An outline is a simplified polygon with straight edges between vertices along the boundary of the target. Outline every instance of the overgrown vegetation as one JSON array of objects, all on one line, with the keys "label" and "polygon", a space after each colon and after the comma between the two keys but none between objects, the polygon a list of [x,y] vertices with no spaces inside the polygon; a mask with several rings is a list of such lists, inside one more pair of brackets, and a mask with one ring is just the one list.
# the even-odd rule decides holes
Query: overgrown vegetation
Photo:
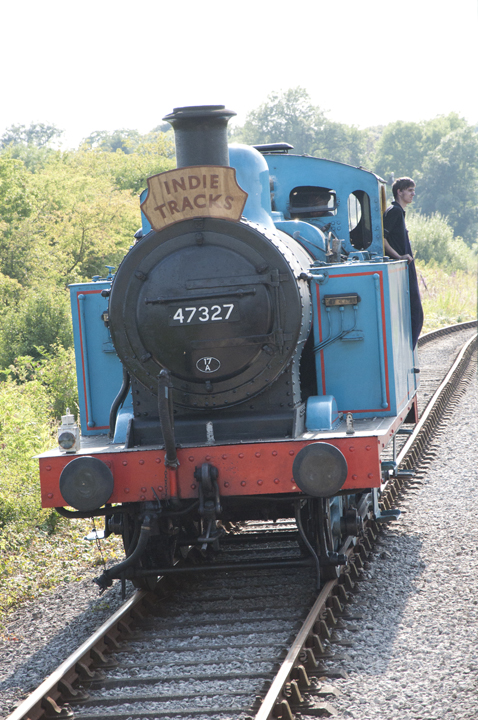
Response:
[{"label": "overgrown vegetation", "polygon": [[[64,581],[79,579],[81,570],[102,562],[97,546],[83,542],[83,537],[91,528],[91,521],[67,522],[52,509],[40,509],[38,462],[33,456],[53,446],[57,424],[56,419],[67,405],[74,407],[78,404],[72,350],[55,345],[49,353],[40,348],[41,358],[20,357],[15,364],[3,371],[0,383],[0,626],[2,614],[14,605]],[[118,543],[108,543],[104,557],[116,557],[119,551]]]},{"label": "overgrown vegetation", "polygon": [[476,319],[477,293],[477,279],[476,272],[472,273],[461,270],[453,270],[449,272],[433,263],[427,265],[417,262],[417,270],[425,317],[422,333],[449,325],[462,322],[466,322]]},{"label": "overgrown vegetation", "polygon": [[[17,603],[63,581],[76,581],[85,567],[102,561],[97,547],[82,540],[91,527],[90,521],[66,522],[52,510],[40,510],[37,462],[33,456],[54,445],[57,425],[67,406],[76,412],[77,402],[68,291],[67,284],[105,275],[105,264],[118,265],[140,224],[138,193],[145,187],[147,177],[174,167],[172,134],[164,124],[145,136],[132,129],[93,133],[76,151],[61,152],[56,145],[61,132],[49,124],[11,127],[0,140],[0,615]],[[232,132],[232,140],[253,143],[288,141],[299,151],[368,167],[387,178],[392,174],[413,176],[417,182],[417,201],[407,220],[415,251],[425,314],[425,331],[476,317],[476,244],[478,232],[478,132],[455,114],[421,123],[397,123],[365,130],[329,121],[322,109],[312,106],[305,90],[297,88],[273,95]],[[103,551],[113,558],[120,554],[119,544],[109,539]]]}]

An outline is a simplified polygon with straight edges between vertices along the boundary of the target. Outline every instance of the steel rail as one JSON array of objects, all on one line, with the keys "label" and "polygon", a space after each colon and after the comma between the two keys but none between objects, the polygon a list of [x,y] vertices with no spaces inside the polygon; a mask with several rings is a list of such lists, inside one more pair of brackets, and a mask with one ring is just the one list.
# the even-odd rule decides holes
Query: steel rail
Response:
[{"label": "steel rail", "polygon": [[466,342],[449,371],[431,398],[420,418],[412,433],[402,447],[397,458],[397,467],[405,463],[410,468],[411,454],[415,455],[412,450],[422,436],[427,437],[435,421],[437,413],[441,411],[443,404],[448,401],[456,385],[467,370],[471,357],[477,345],[477,336],[473,336]]},{"label": "steel rail", "polygon": [[319,594],[302,627],[294,641],[256,715],[254,720],[267,720],[274,716],[274,712],[279,698],[285,685],[289,680],[292,671],[299,663],[299,657],[305,645],[307,640],[313,631],[314,625],[325,608],[326,603],[331,594],[333,589],[338,583],[340,579],[335,579],[327,582]]},{"label": "steel rail", "polygon": [[8,716],[5,720],[25,720],[29,718],[31,711],[36,710],[35,716],[41,714],[41,704],[44,698],[49,697],[58,684],[70,670],[74,669],[77,663],[81,661],[116,625],[127,616],[130,611],[143,601],[147,594],[144,590],[137,590],[133,596],[129,599],[104,623],[71,655],[27,698]]},{"label": "steel rail", "polygon": [[419,348],[428,343],[440,337],[467,329],[476,328],[478,325],[478,320],[474,320],[448,326],[430,331],[421,336],[418,341],[418,346]]}]

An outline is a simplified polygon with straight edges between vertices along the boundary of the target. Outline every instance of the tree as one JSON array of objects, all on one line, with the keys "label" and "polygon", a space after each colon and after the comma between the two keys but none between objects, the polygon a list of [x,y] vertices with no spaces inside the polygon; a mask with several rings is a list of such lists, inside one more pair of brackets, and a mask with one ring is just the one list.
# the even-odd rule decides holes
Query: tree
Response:
[{"label": "tree", "polygon": [[316,134],[323,126],[325,121],[324,113],[319,108],[312,105],[307,91],[300,87],[285,91],[281,94],[274,92],[269,95],[266,102],[248,114],[244,126],[233,131],[232,139],[249,144],[262,144],[280,142],[287,142],[294,146],[296,153],[309,153],[314,145]]},{"label": "tree", "polygon": [[[107,169],[98,164],[92,173],[90,163],[83,164],[81,153],[54,158],[43,171],[33,176],[33,183],[36,199],[35,211],[18,227],[18,234],[21,246],[30,248],[24,263],[26,274],[24,282],[31,284],[33,278],[42,277],[60,285],[87,279],[96,274],[104,275],[106,264],[118,265],[131,243],[134,233],[140,225],[139,203],[129,190],[118,190]],[[101,158],[109,154],[101,153]]]},{"label": "tree", "polygon": [[118,129],[111,133],[104,131],[96,131],[92,133],[84,140],[84,144],[88,147],[93,148],[100,149],[107,152],[115,152],[119,150],[126,154],[133,153],[141,140],[141,135],[137,130],[123,129]]},{"label": "tree", "polygon": [[98,164],[93,168],[90,163],[82,164],[78,153],[66,153],[53,156],[40,172],[32,173],[27,171],[22,163],[9,157],[0,157],[0,271],[24,285],[30,286],[37,281],[63,286],[72,281],[87,279],[96,274],[104,275],[106,264],[117,264],[127,250],[140,223],[139,201],[129,190],[119,190],[106,166]]},{"label": "tree", "polygon": [[166,133],[172,130],[172,125],[168,122],[164,122],[152,129],[151,133]]},{"label": "tree", "polygon": [[422,171],[418,176],[416,205],[421,212],[427,215],[438,212],[447,217],[456,235],[462,236],[469,245],[475,242],[478,236],[478,135],[474,128],[468,126],[449,133],[432,152],[428,153],[424,161]]},{"label": "tree", "polygon": [[320,133],[317,133],[316,140],[317,144],[315,149],[311,154],[329,159],[346,163],[357,166],[365,164],[366,152],[366,133],[354,126],[350,126],[326,120]]},{"label": "tree", "polygon": [[71,347],[73,341],[71,323],[71,316],[67,291],[51,286],[43,286],[22,288],[17,303],[11,303],[3,307],[0,320],[0,367],[5,368],[15,361],[17,357],[27,355],[38,358],[44,353],[58,345],[65,348]]},{"label": "tree", "polygon": [[0,272],[18,280],[23,274],[23,266],[28,254],[28,249],[22,246],[19,238],[18,227],[28,219],[34,210],[36,203],[35,192],[32,186],[32,175],[25,167],[24,163],[17,159],[12,158],[9,154],[5,155],[1,154],[0,159]]},{"label": "tree", "polygon": [[381,176],[388,179],[393,172],[395,178],[406,176],[415,178],[421,171],[426,156],[436,148],[444,137],[453,131],[467,126],[466,120],[451,112],[448,116],[440,116],[431,120],[418,123],[398,121],[391,123],[383,128],[383,132],[377,140],[372,157],[374,171]]},{"label": "tree", "polygon": [[32,124],[28,127],[24,125],[13,125],[8,128],[0,139],[0,149],[21,145],[31,145],[40,148],[44,147],[50,144],[54,139],[58,139],[64,132],[52,125],[40,123],[38,124]]},{"label": "tree", "polygon": [[353,126],[349,126],[330,121],[325,116],[324,111],[313,105],[306,90],[297,86],[282,93],[273,92],[268,98],[266,102],[247,115],[245,125],[232,131],[231,139],[236,141],[254,145],[278,142],[289,142],[294,148],[296,154],[308,154],[358,165],[362,163],[365,153],[365,143],[366,133]]},{"label": "tree", "polygon": [[452,112],[445,116],[442,115],[422,123],[424,138],[424,144],[428,152],[436,148],[440,143],[442,139],[450,133],[467,127],[467,121],[456,113]]},{"label": "tree", "polygon": [[397,121],[386,126],[377,142],[373,156],[373,170],[387,180],[393,172],[396,178],[405,176],[414,177],[423,160],[423,130],[419,123]]},{"label": "tree", "polygon": [[118,265],[131,243],[134,233],[141,224],[138,194],[147,184],[148,177],[173,167],[174,146],[171,135],[158,132],[139,136],[135,152],[127,154],[121,151],[111,152],[82,146],[78,151],[63,152],[37,148],[37,152],[43,153],[42,162],[30,168],[21,159],[13,158],[10,149],[0,153],[0,272],[28,287],[40,280],[64,287],[68,282],[88,279],[93,275],[105,275],[105,264]]},{"label": "tree", "polygon": [[151,176],[175,167],[173,158],[175,153],[172,135],[166,135],[162,133],[152,133],[141,137],[134,152],[126,154],[122,151],[112,152],[104,151],[99,148],[91,149],[84,144],[77,153],[71,155],[70,162],[72,166],[78,168],[80,173],[86,172],[93,176],[104,174],[108,176],[115,187],[120,190],[129,190],[135,193],[140,193],[147,185],[147,178]]}]

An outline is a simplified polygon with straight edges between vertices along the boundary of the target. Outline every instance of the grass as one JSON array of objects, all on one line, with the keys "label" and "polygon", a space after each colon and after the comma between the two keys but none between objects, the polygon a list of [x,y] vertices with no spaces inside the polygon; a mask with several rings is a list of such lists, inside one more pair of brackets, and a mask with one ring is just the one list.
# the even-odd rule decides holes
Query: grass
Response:
[{"label": "grass", "polygon": [[[111,537],[101,544],[101,553],[96,543],[85,542],[84,537],[92,528],[92,520],[69,521],[58,516],[53,510],[41,510],[37,462],[33,456],[56,444],[55,433],[57,422],[53,420],[59,409],[72,404],[72,385],[59,389],[58,376],[64,382],[71,368],[71,378],[74,373],[65,354],[58,351],[57,357],[45,360],[36,369],[29,359],[21,359],[14,370],[4,374],[4,380],[0,382],[0,630],[4,625],[10,611],[26,599],[33,599],[65,582],[76,582],[82,579],[86,571],[102,564],[103,559],[118,561],[123,557],[120,537]],[[448,325],[476,318],[477,288],[477,274],[458,271],[448,274],[438,267],[416,263],[425,314],[424,332]],[[97,519],[97,529],[102,527],[102,519]]]},{"label": "grass", "polygon": [[[82,580],[87,569],[98,566],[98,575],[101,574],[101,566],[104,560],[116,559],[118,563],[122,555],[119,538],[115,538],[103,546],[101,555],[95,542],[86,542],[83,537],[92,529],[92,522],[84,520],[68,521],[61,518],[57,524],[54,533],[48,528],[37,527],[26,522],[12,523],[0,533],[0,631],[3,627],[10,611],[24,601],[34,599],[44,592],[56,587],[62,583],[75,582]],[[101,527],[101,520],[97,520],[97,528]],[[46,511],[39,511],[39,519]]]},{"label": "grass", "polygon": [[417,262],[417,271],[424,312],[424,322],[423,333],[456,323],[471,321],[477,318],[477,276],[476,272],[471,273],[458,270],[447,274],[442,268],[431,265],[425,265]]}]

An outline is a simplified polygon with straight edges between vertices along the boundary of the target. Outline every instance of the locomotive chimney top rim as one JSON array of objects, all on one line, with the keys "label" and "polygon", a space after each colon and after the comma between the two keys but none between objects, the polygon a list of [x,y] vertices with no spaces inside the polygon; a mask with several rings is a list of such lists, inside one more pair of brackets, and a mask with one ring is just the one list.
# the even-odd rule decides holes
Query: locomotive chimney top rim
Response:
[{"label": "locomotive chimney top rim", "polygon": [[173,112],[163,117],[163,121],[171,122],[177,119],[190,118],[192,119],[209,118],[215,117],[228,119],[237,115],[236,111],[232,111],[225,108],[225,105],[201,105],[199,106],[187,106],[175,108],[174,107]]},{"label": "locomotive chimney top rim", "polygon": [[227,126],[229,119],[237,113],[226,109],[224,105],[204,105],[202,106],[188,106],[175,109],[173,113],[166,115],[163,119],[171,124],[174,130],[175,139],[177,168],[206,165],[229,166],[229,154],[228,149]]}]

